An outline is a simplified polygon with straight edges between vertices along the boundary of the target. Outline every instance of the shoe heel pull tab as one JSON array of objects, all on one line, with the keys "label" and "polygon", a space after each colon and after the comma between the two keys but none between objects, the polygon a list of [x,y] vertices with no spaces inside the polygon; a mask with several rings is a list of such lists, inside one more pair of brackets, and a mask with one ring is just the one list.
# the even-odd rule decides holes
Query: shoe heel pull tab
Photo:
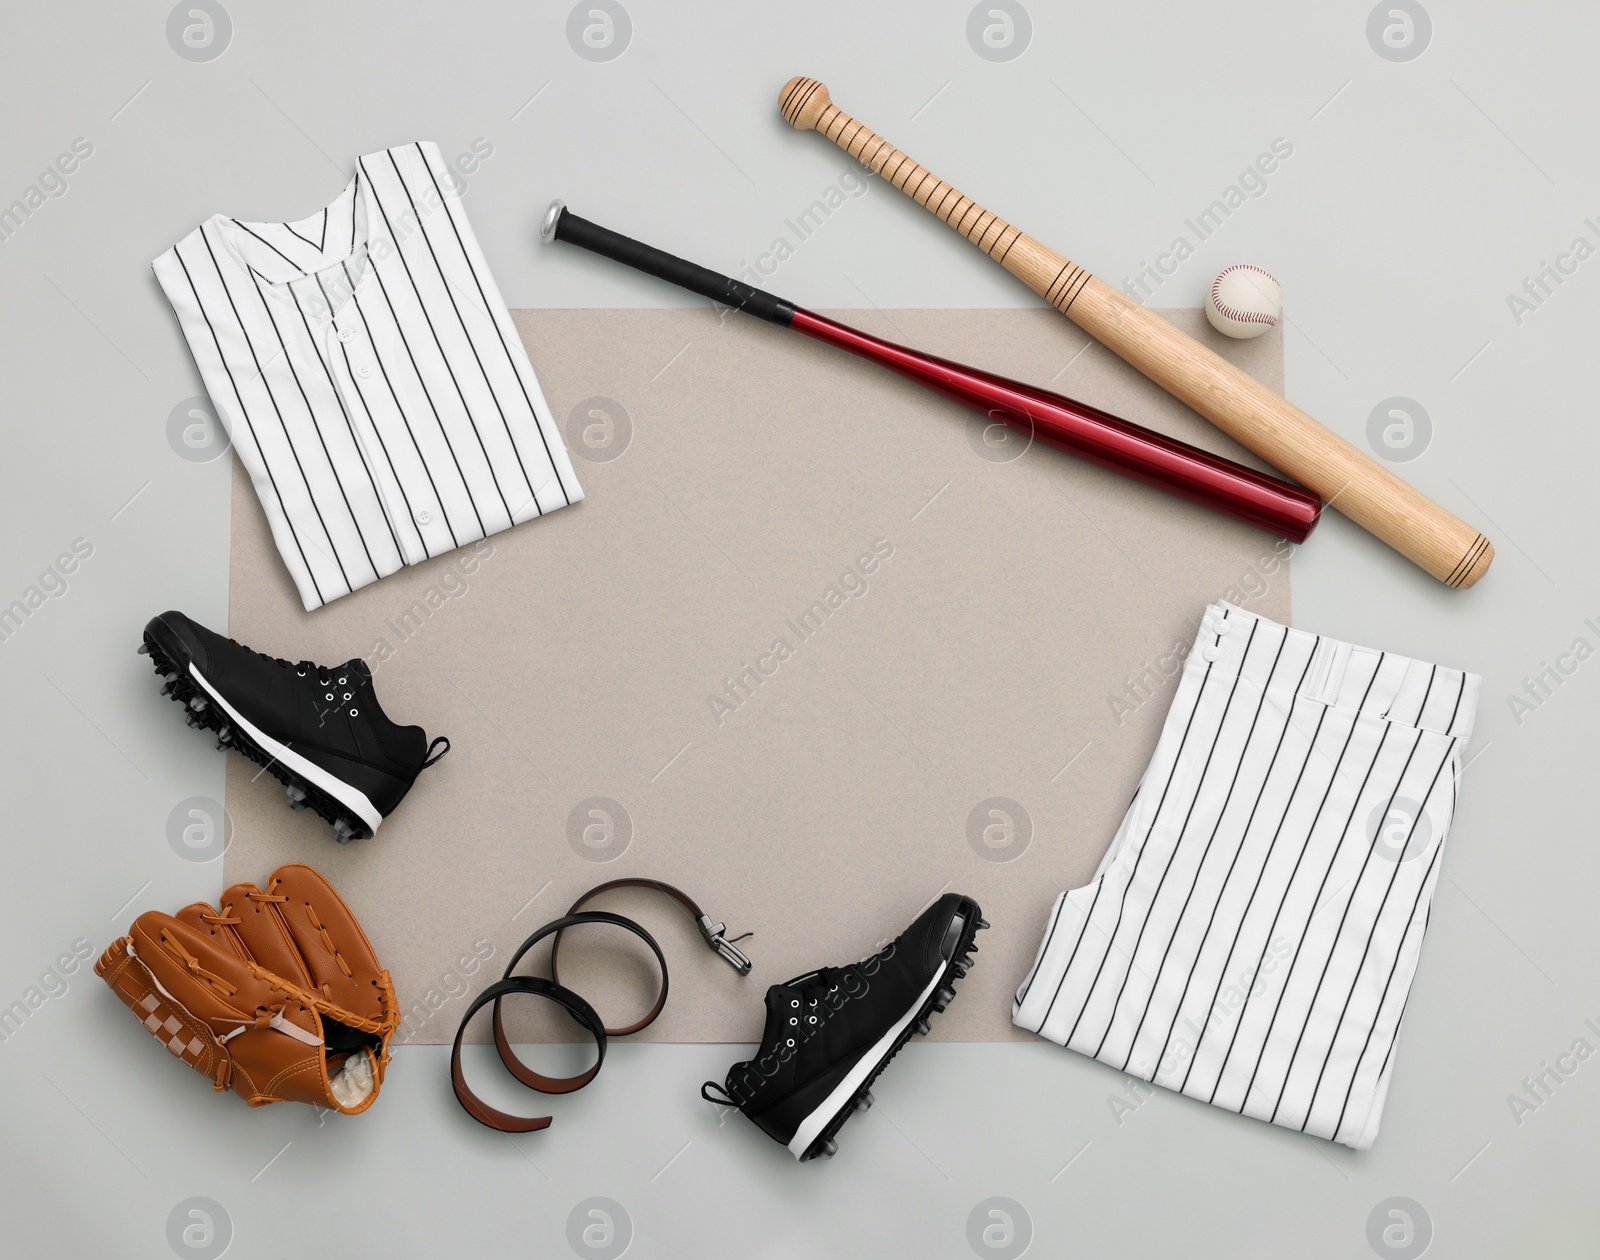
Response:
[{"label": "shoe heel pull tab", "polygon": [[[707,1081],[702,1084],[700,1092],[702,1099],[716,1105],[737,1107],[738,1103],[727,1091],[724,1087],[713,1081]],[[707,1090],[715,1090],[721,1097],[715,1097],[708,1093]]]},{"label": "shoe heel pull tab", "polygon": [[[441,736],[431,741],[426,750],[426,757],[419,769],[425,769],[430,767],[445,756],[451,749],[449,738]],[[444,745],[443,750],[433,756],[434,750],[440,744]]]}]

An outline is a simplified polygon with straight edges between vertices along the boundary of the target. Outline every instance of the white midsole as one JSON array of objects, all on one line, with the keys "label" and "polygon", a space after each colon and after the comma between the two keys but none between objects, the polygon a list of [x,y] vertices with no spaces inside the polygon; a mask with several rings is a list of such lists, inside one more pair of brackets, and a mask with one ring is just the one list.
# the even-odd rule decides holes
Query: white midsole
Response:
[{"label": "white midsole", "polygon": [[799,1126],[788,1148],[800,1160],[819,1133],[859,1089],[889,1052],[901,1033],[927,1001],[947,971],[947,964],[941,966],[913,1005],[879,1040],[870,1051],[863,1055],[822,1103]]},{"label": "white midsole", "polygon": [[256,743],[273,757],[322,790],[343,803],[362,819],[374,834],[382,820],[382,815],[362,792],[312,763],[289,748],[268,736],[243,717],[205,678],[191,660],[189,673],[213,699]]}]

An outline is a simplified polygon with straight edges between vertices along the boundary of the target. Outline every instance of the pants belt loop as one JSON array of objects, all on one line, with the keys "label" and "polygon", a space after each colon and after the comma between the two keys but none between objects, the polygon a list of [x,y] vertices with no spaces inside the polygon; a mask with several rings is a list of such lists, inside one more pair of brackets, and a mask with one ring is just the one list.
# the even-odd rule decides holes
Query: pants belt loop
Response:
[{"label": "pants belt loop", "polygon": [[1345,674],[1351,657],[1352,649],[1350,643],[1324,640],[1324,646],[1331,649],[1328,653],[1323,676],[1316,690],[1315,698],[1321,702],[1331,704],[1339,699]]}]

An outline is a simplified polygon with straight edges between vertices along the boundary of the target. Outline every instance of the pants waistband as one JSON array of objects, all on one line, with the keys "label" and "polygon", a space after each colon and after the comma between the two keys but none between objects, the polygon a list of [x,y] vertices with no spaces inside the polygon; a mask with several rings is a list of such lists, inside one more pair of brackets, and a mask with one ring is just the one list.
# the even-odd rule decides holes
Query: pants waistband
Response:
[{"label": "pants waistband", "polygon": [[1287,693],[1339,708],[1356,710],[1415,728],[1469,739],[1482,679],[1479,675],[1345,642],[1286,626],[1222,600],[1206,608],[1188,664],[1213,669],[1270,692]]}]

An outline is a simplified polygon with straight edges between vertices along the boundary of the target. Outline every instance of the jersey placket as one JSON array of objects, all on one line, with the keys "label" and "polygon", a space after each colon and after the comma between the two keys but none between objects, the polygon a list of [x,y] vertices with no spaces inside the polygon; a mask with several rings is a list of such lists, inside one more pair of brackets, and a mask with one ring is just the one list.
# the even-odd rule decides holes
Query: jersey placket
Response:
[{"label": "jersey placket", "polygon": [[387,380],[378,347],[355,295],[374,263],[364,259],[359,278],[352,287],[343,269],[338,273],[339,289],[324,296],[330,303],[318,351],[327,363],[343,404],[356,422],[370,466],[379,473],[383,505],[406,550],[406,564],[414,564],[457,546],[428,483],[405,478],[401,471],[411,460],[419,461],[426,472],[426,460],[413,441],[398,399]]}]

